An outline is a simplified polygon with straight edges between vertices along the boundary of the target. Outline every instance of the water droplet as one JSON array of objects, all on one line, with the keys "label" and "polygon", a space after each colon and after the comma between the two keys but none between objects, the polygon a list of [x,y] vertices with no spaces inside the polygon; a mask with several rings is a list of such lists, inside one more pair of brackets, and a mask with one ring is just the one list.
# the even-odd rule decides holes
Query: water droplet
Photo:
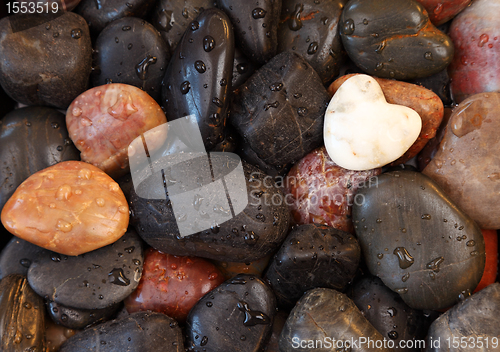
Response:
[{"label": "water droplet", "polygon": [[431,220],[431,215],[429,214],[423,214],[421,217],[421,219],[426,220]]},{"label": "water droplet", "polygon": [[250,309],[247,303],[245,302],[239,301],[241,302],[238,302],[237,306],[239,310],[245,313],[245,318],[243,322],[243,325],[247,327],[263,324],[265,325],[270,324],[270,320],[268,316],[262,312],[258,311],[254,311]]},{"label": "water droplet", "polygon": [[215,44],[215,39],[211,36],[208,35],[204,37],[203,42],[203,47],[206,52],[208,52],[212,51],[215,47],[216,43]]},{"label": "water droplet", "polygon": [[405,282],[410,278],[410,273],[406,273],[402,278],[402,281]]},{"label": "water droplet", "polygon": [[469,297],[471,296],[471,292],[468,288],[467,290],[463,291],[459,294],[458,299],[459,301],[463,301]]},{"label": "water droplet", "polygon": [[199,22],[195,21],[193,21],[192,23],[191,21],[190,28],[193,32],[194,31],[199,29]]},{"label": "water droplet", "polygon": [[311,55],[315,54],[318,50],[319,46],[317,42],[311,42],[309,46],[307,52],[310,56]]},{"label": "water droplet", "polygon": [[304,107],[299,107],[298,109],[297,107],[297,112],[299,116],[303,117],[307,115],[308,113],[308,109]]},{"label": "water droplet", "polygon": [[203,337],[200,343],[200,346],[205,346],[208,342],[208,338],[207,336],[203,336]]},{"label": "water droplet", "polygon": [[267,12],[264,9],[260,8],[255,8],[252,12],[252,17],[255,19],[259,19],[264,18]]},{"label": "water droplet", "polygon": [[223,105],[221,101],[221,100],[216,97],[215,96],[212,100],[212,104],[213,103],[218,107],[222,107]]},{"label": "water droplet", "polygon": [[355,25],[353,20],[351,19],[347,19],[344,24],[342,30],[343,28],[343,33],[346,35],[351,35],[354,33],[355,29]]},{"label": "water droplet", "polygon": [[56,32],[54,34],[53,32],[53,37],[56,38],[60,35],[58,34],[60,33]]},{"label": "water droplet", "polygon": [[479,252],[477,251],[474,251],[470,252],[470,254],[471,256],[475,256],[479,255]]},{"label": "water droplet", "polygon": [[245,233],[244,238],[245,243],[249,245],[255,245],[257,242],[259,238],[260,237],[253,232],[254,231],[250,231]]},{"label": "water droplet", "polygon": [[369,23],[370,22],[366,19],[364,19],[363,22],[364,25],[368,25]]},{"label": "water droplet", "polygon": [[182,16],[185,18],[188,18],[189,16],[189,14],[187,8],[183,8],[182,12]]},{"label": "water droplet", "polygon": [[273,103],[265,104],[264,109],[266,111],[270,109],[271,108],[278,108],[279,104],[278,100]]},{"label": "water droplet", "polygon": [[237,278],[233,278],[230,282],[230,284],[242,285],[246,284],[246,280],[244,278],[240,277],[235,277]]},{"label": "water droplet", "polygon": [[122,269],[120,269],[114,268],[108,275],[110,283],[112,283],[119,286],[127,286],[130,284],[130,280],[126,277]]},{"label": "water droplet", "polygon": [[378,255],[377,253],[377,258],[379,259],[383,259],[384,254],[383,253],[379,253]]},{"label": "water droplet", "polygon": [[387,313],[388,313],[390,317],[393,317],[397,315],[397,309],[393,307],[391,307],[387,309]]},{"label": "water droplet", "polygon": [[414,259],[409,253],[406,248],[402,247],[398,247],[394,250],[393,254],[397,255],[399,260],[399,265],[401,269],[406,269],[410,267],[414,263]]},{"label": "water droplet", "polygon": [[80,39],[82,35],[82,33],[81,29],[77,28],[76,29],[72,29],[71,33],[71,37],[75,39]]},{"label": "water droplet", "polygon": [[66,314],[62,314],[61,316],[61,320],[64,322],[66,322],[68,320],[68,316]]},{"label": "water droplet", "polygon": [[303,10],[303,5],[301,4],[297,4],[295,8],[295,10],[291,15],[290,19],[288,21],[288,25],[291,30],[296,31],[300,30],[303,26],[301,18],[301,14]]},{"label": "water droplet", "polygon": [[283,88],[283,84],[281,83],[275,83],[271,85],[270,84],[269,89],[274,92],[279,91]]},{"label": "water droplet", "polygon": [[105,204],[105,200],[102,198],[96,198],[95,200],[96,204],[100,207],[103,207]]},{"label": "water droplet", "polygon": [[401,288],[394,290],[399,294],[406,294],[408,292],[408,288]]},{"label": "water droplet", "polygon": [[466,245],[466,246],[471,247],[473,247],[475,245],[475,241],[473,240],[471,240],[467,242]]},{"label": "water droplet", "polygon": [[383,40],[375,50],[376,53],[381,54],[382,52],[385,48],[387,43],[386,40]]},{"label": "water droplet", "polygon": [[130,246],[132,247],[128,247],[124,249],[124,251],[130,254],[135,250],[135,246]]},{"label": "water droplet", "polygon": [[427,60],[433,60],[433,56],[431,52],[427,52],[424,54],[424,58]]},{"label": "water droplet", "polygon": [[59,219],[56,225],[56,229],[66,233],[71,231],[72,229],[72,224],[62,219]]},{"label": "water droplet", "polygon": [[142,80],[146,80],[148,76],[148,72],[149,66],[156,63],[157,62],[157,58],[149,54],[135,66],[137,76]]},{"label": "water droplet", "polygon": [[397,332],[393,330],[394,331],[390,331],[388,334],[388,337],[393,340],[397,339],[398,338],[398,334]]},{"label": "water droplet", "polygon": [[181,85],[180,90],[181,88],[181,93],[183,94],[187,94],[189,91],[191,87],[190,86],[190,82],[188,81],[184,81]]},{"label": "water droplet", "polygon": [[20,260],[21,267],[22,266],[26,268],[29,268],[31,264],[31,260],[24,258]]},{"label": "water droplet", "polygon": [[123,26],[122,29],[123,31],[127,31],[131,29],[131,27],[129,26]]},{"label": "water droplet", "polygon": [[430,272],[429,275],[432,280],[435,280],[436,276],[434,272]]},{"label": "water droplet", "polygon": [[197,60],[194,65],[196,70],[201,74],[206,72],[206,66],[204,62],[200,60]]},{"label": "water droplet", "polygon": [[72,112],[73,116],[78,117],[83,113],[81,112],[83,112],[81,108],[77,107],[73,108]]},{"label": "water droplet", "polygon": [[54,262],[60,262],[61,260],[61,258],[59,254],[55,253],[54,252],[51,256],[51,260]]},{"label": "water droplet", "polygon": [[241,63],[236,66],[237,71],[239,74],[243,74],[247,72],[248,68],[248,64],[246,63]]},{"label": "water droplet", "polygon": [[478,44],[479,47],[483,47],[485,43],[486,44],[489,40],[489,36],[486,34],[482,34],[479,39]]},{"label": "water droplet", "polygon": [[439,267],[444,260],[444,257],[439,257],[434,259],[426,265],[426,268],[432,270],[437,273],[440,270]]}]

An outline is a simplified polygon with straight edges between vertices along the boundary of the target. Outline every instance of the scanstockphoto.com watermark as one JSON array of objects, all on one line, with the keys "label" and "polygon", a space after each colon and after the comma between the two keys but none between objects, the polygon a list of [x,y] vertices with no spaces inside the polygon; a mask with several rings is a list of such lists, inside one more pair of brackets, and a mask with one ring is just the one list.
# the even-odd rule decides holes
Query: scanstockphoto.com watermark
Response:
[{"label": "scanstockphoto.com watermark", "polygon": [[[302,200],[287,192],[286,185],[298,185],[302,180],[292,176],[279,176],[275,177],[269,176],[265,176],[262,181],[258,176],[258,173],[252,173],[251,177],[257,189],[271,189],[277,186],[282,190],[282,194],[270,192],[273,196],[263,197],[263,193],[259,191],[254,191],[250,193],[250,204],[255,205],[278,206],[285,204],[288,206],[299,206]],[[307,200],[309,206],[313,206],[330,207],[334,206],[339,207],[346,206],[361,206],[365,204],[366,199],[364,194],[352,192],[344,192],[340,193],[324,192],[324,177],[313,177],[308,179],[307,188],[307,193],[310,195]],[[361,176],[355,176],[347,182],[346,188],[350,188],[356,185],[356,190],[367,188],[378,188],[378,176],[373,176],[368,178]],[[341,186],[339,190],[344,189]]]}]

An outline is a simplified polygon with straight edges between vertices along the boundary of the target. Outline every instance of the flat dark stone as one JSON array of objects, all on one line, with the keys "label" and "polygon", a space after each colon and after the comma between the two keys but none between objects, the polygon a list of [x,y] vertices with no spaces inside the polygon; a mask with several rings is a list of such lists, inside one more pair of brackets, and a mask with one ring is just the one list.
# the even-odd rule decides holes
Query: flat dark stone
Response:
[{"label": "flat dark stone", "polygon": [[86,90],[91,69],[92,61],[92,53],[91,41],[88,26],[83,17],[71,12],[61,12],[55,15],[37,14],[21,14],[9,16],[0,21],[0,50],[2,57],[0,64],[0,84],[9,96],[18,102],[28,105],[44,105],[65,109],[80,94]]},{"label": "flat dark stone", "polygon": [[440,31],[430,22],[427,12],[419,2],[411,0],[351,0],[346,5],[342,13],[339,25],[343,45],[349,56],[362,70],[371,75],[383,78],[391,78],[402,80],[420,78],[435,74],[445,69],[450,63],[453,57],[454,51],[453,43],[449,37]]},{"label": "flat dark stone", "polygon": [[14,236],[0,253],[0,280],[4,277],[14,274],[26,276],[31,263],[46,252],[46,250]]},{"label": "flat dark stone", "polygon": [[44,255],[33,262],[28,272],[28,279],[31,286],[39,295],[64,306],[82,309],[103,309],[119,303],[137,288],[142,272],[143,259],[142,242],[133,229],[129,229],[127,233],[115,243],[91,252],[76,256],[65,256],[49,251],[45,251]]},{"label": "flat dark stone", "polygon": [[338,25],[342,11],[347,1],[343,0],[324,1],[310,0],[284,0],[278,35],[278,52],[291,51],[300,54],[316,71],[324,84],[332,81],[339,73],[340,67],[347,57],[342,46]]},{"label": "flat dark stone", "polygon": [[62,161],[79,160],[80,156],[78,151],[69,137],[66,127],[65,116],[55,109],[46,107],[27,107],[12,111],[0,120],[0,177],[3,181],[0,185],[0,211],[18,186],[34,173]]},{"label": "flat dark stone", "polygon": [[297,227],[290,232],[277,254],[273,258],[266,272],[265,276],[276,294],[279,305],[292,308],[296,302],[307,290],[318,287],[330,288],[343,291],[347,285],[355,276],[360,260],[361,250],[357,240],[354,236],[346,232],[325,225],[308,224]]},{"label": "flat dark stone", "polygon": [[[361,313],[354,303],[345,295],[333,289],[319,288],[307,291],[291,312],[282,331],[279,343],[280,352],[290,352],[300,350],[325,352],[334,351],[348,345],[315,346],[316,340],[335,342],[339,340],[349,341],[360,341],[361,337],[371,340],[375,343],[380,343],[383,347],[383,337],[368,321]],[[351,346],[353,351],[369,351],[388,352],[393,350],[389,348],[381,348],[371,349],[364,346],[358,348]],[[313,345],[308,344],[310,340]]]},{"label": "flat dark stone", "polygon": [[125,17],[112,22],[102,31],[97,39],[95,48],[97,52],[94,56],[95,65],[99,67],[96,73],[92,75],[93,86],[103,85],[109,82],[129,84],[142,89],[156,100],[160,102],[161,90],[161,84],[170,56],[167,44],[153,25],[141,19],[132,17]]},{"label": "flat dark stone", "polygon": [[364,201],[353,206],[353,217],[356,233],[360,243],[366,263],[371,273],[381,278],[385,285],[399,294],[406,304],[415,309],[439,309],[451,306],[457,302],[462,295],[466,297],[475,289],[483,274],[485,263],[485,250],[482,232],[472,219],[455,206],[437,185],[429,178],[421,173],[409,171],[394,171],[379,176],[377,184],[359,190],[357,195],[362,195]]},{"label": "flat dark stone", "polygon": [[121,302],[106,308],[102,309],[89,310],[72,308],[61,305],[54,302],[47,302],[47,308],[48,314],[55,323],[66,327],[70,329],[82,329],[88,326],[100,323],[110,319],[122,306]]},{"label": "flat dark stone", "polygon": [[138,352],[142,351],[155,352],[184,352],[181,330],[175,321],[171,318],[161,313],[151,312],[138,312],[128,316],[101,324],[78,333],[66,341],[61,347],[59,351],[64,352],[98,351],[103,352]]},{"label": "flat dark stone", "polygon": [[233,104],[230,118],[231,122],[245,142],[255,153],[262,163],[278,167],[282,167],[288,163],[295,162],[323,143],[323,125],[324,113],[330,99],[317,73],[302,57],[295,53],[286,52],[279,54],[258,70],[241,86]]},{"label": "flat dark stone", "polygon": [[271,332],[273,320],[276,310],[276,301],[272,290],[257,276],[241,274],[222,284],[204,296],[192,309],[189,314],[186,325],[186,346],[194,352],[217,352],[229,350],[241,352],[261,350]]}]

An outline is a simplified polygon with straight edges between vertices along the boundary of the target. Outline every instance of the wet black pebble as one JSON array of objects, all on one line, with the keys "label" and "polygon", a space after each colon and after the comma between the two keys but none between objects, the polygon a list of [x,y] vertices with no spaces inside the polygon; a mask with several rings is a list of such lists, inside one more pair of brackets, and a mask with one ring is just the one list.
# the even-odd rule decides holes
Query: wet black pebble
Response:
[{"label": "wet black pebble", "polygon": [[361,253],[360,247],[355,237],[348,233],[324,225],[306,224],[297,227],[289,233],[282,246],[271,262],[265,276],[269,281],[277,297],[278,303],[281,306],[292,308],[305,291],[318,287],[332,288],[343,291],[347,284],[353,279],[359,264]]},{"label": "wet black pebble", "polygon": [[234,351],[257,351],[262,348],[271,332],[273,320],[276,310],[276,301],[272,291],[259,277],[241,274],[228,280],[207,294],[192,308],[187,319],[186,328],[186,346],[194,352],[218,352],[227,350],[229,346]]},{"label": "wet black pebble", "polygon": [[71,329],[82,329],[90,325],[105,321],[112,317],[121,307],[121,302],[103,309],[89,310],[79,309],[67,307],[53,302],[47,302],[47,308],[48,314],[55,323]]},{"label": "wet black pebble", "polygon": [[29,268],[32,262],[39,258],[45,251],[44,249],[14,236],[0,253],[0,280],[4,277],[13,274],[18,274],[26,276]]},{"label": "wet black pebble", "polygon": [[39,295],[64,306],[82,309],[103,309],[119,303],[137,288],[142,272],[143,259],[142,242],[133,229],[129,229],[123,237],[113,244],[88,253],[77,256],[65,256],[49,251],[45,251],[44,255],[33,262],[28,272],[28,279],[31,286]]},{"label": "wet black pebble", "polygon": [[149,312],[137,312],[126,317],[107,322],[85,330],[75,335],[66,341],[60,348],[59,352],[79,352],[85,350],[107,352],[140,351],[157,352],[180,352],[184,350],[181,330],[175,320],[161,313]]},{"label": "wet black pebble", "polygon": [[[109,78],[115,83],[123,83],[135,86],[144,90],[156,100],[159,101],[161,94],[161,84],[170,56],[167,44],[155,28],[150,24],[141,19],[132,17],[125,17],[109,24],[100,34],[96,43],[95,64],[98,68],[92,76],[93,86],[104,85]],[[123,31],[124,27],[130,27],[130,30]]]}]

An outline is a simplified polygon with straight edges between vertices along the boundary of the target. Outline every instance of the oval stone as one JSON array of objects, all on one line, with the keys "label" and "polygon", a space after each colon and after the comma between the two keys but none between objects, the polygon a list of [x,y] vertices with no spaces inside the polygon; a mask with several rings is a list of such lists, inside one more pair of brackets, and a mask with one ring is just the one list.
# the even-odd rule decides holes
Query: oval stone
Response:
[{"label": "oval stone", "polygon": [[134,231],[130,229],[125,236],[111,245],[102,248],[76,257],[70,257],[47,251],[32,263],[28,272],[28,279],[31,286],[39,295],[58,304],[69,307],[89,310],[106,308],[121,302],[137,288],[141,277],[143,263],[142,242]]},{"label": "oval stone", "polygon": [[218,352],[227,350],[228,346],[235,351],[248,352],[261,350],[271,332],[273,320],[276,310],[276,301],[272,290],[260,279],[251,275],[240,274],[224,283],[207,294],[194,306],[188,317],[186,327],[186,347],[194,350],[208,352]]},{"label": "oval stone", "polygon": [[175,320],[161,313],[149,312],[138,312],[125,317],[107,322],[87,329],[78,333],[66,341],[60,348],[59,352],[81,352],[87,349],[103,352],[142,351],[155,352],[179,352],[184,351],[182,332]]},{"label": "oval stone", "polygon": [[357,192],[365,198],[362,204],[353,206],[353,216],[356,233],[360,242],[366,263],[371,273],[381,278],[385,285],[399,294],[406,304],[415,309],[440,309],[448,307],[456,303],[460,296],[467,296],[478,284],[484,271],[485,261],[485,253],[484,240],[480,229],[472,219],[458,208],[432,180],[421,173],[409,171],[394,171],[379,176],[377,185]]},{"label": "oval stone", "polygon": [[470,97],[455,108],[445,129],[444,136],[434,157],[424,170],[423,173],[431,178],[440,186],[453,202],[475,220],[482,229],[500,229],[500,206],[497,195],[500,191],[500,143],[497,132],[500,127],[500,93],[482,93]]},{"label": "oval stone", "polygon": [[294,306],[296,302],[307,290],[318,287],[330,288],[343,291],[356,274],[361,257],[361,252],[358,241],[350,234],[324,225],[306,224],[295,228],[289,234],[281,247],[272,260],[266,272],[265,276],[276,294],[279,305],[290,308]]},{"label": "oval stone", "polygon": [[[393,351],[390,347],[359,349],[348,344],[352,341],[358,341],[361,337],[371,340],[378,345],[385,346],[383,337],[368,321],[361,313],[354,303],[344,294],[332,289],[318,288],[306,292],[291,312],[282,331],[279,342],[280,352],[305,351],[312,351],[327,352],[337,348],[350,350],[388,352]],[[327,346],[315,345],[315,341],[329,341],[327,339],[344,342],[339,345]],[[304,348],[297,348],[296,341],[304,341]]]},{"label": "oval stone", "polygon": [[448,66],[453,57],[454,49],[450,38],[436,28],[430,21],[427,13],[423,6],[414,0],[402,0],[395,2],[391,0],[350,0],[343,11],[339,25],[342,41],[349,56],[357,66],[369,74],[384,78],[392,78],[402,80],[428,76],[440,72]]},{"label": "oval stone", "polygon": [[66,127],[64,115],[55,109],[44,107],[25,107],[11,112],[0,120],[0,177],[3,181],[0,187],[0,211],[19,185],[34,173],[62,161],[73,160],[79,160],[79,154],[69,137]]},{"label": "oval stone", "polygon": [[476,0],[453,20],[449,32],[450,37],[457,49],[449,68],[451,83],[451,90],[455,101],[459,103],[471,95],[483,92],[492,92],[500,90],[500,45],[497,40],[500,36],[500,0]]},{"label": "oval stone", "polygon": [[0,50],[2,57],[0,64],[0,83],[9,96],[20,103],[28,105],[46,105],[66,109],[73,99],[83,92],[87,87],[92,61],[92,48],[88,25],[82,17],[74,13],[68,12],[62,12],[54,14],[32,14],[28,16],[21,14],[9,16],[0,21]]}]

